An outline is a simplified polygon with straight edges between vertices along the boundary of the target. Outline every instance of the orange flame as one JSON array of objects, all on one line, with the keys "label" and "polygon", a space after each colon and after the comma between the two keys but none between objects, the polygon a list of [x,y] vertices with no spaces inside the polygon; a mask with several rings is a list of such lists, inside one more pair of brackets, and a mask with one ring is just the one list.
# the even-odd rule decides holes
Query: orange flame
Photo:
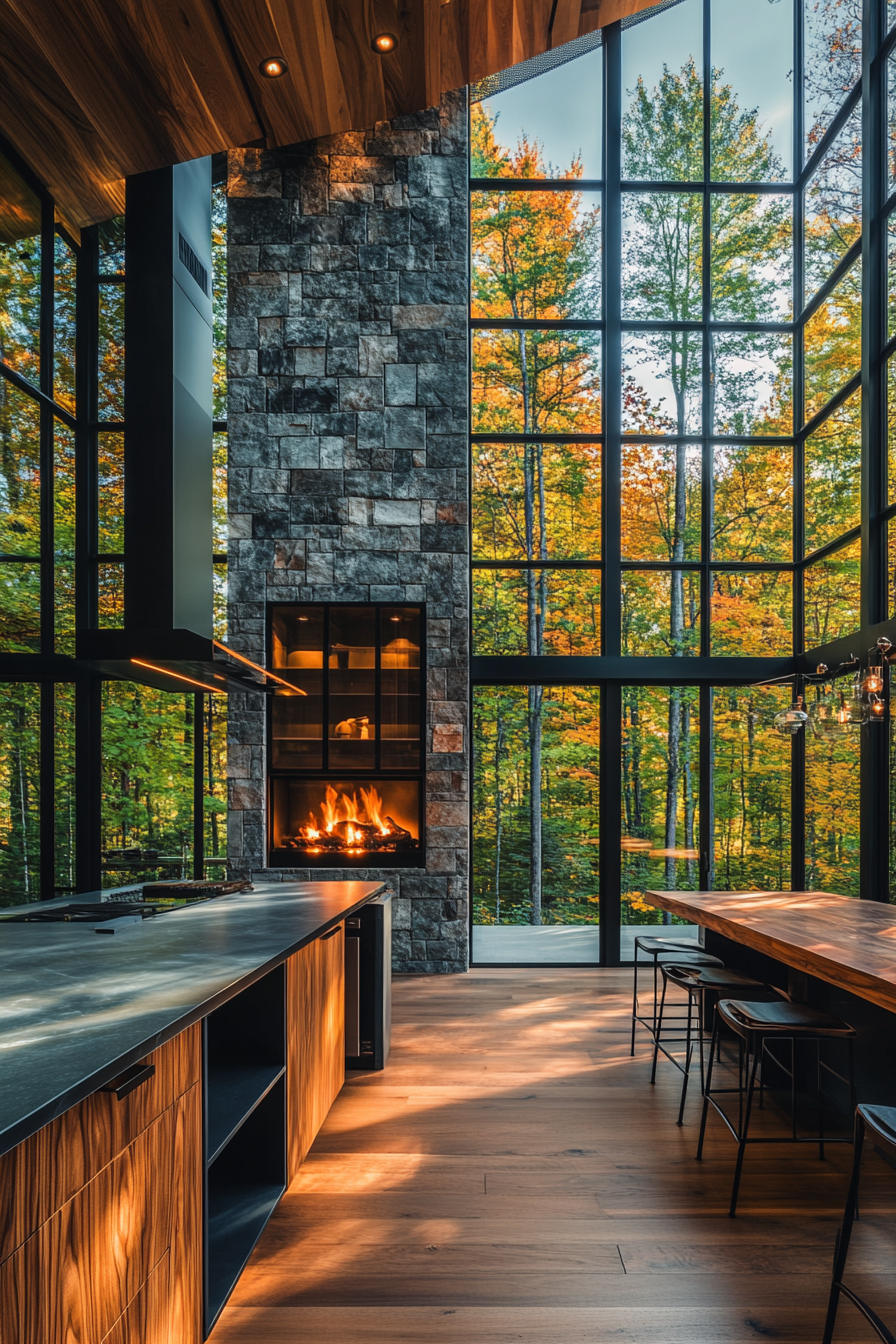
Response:
[{"label": "orange flame", "polygon": [[323,831],[331,835],[339,821],[347,823],[346,834],[346,843],[350,845],[363,843],[364,832],[355,829],[351,823],[376,827],[382,836],[388,836],[391,831],[382,814],[384,803],[376,788],[372,786],[368,789],[360,787],[362,802],[359,808],[357,794],[353,793],[350,799],[346,793],[339,793],[329,784],[326,788],[325,799],[321,804],[321,822],[313,813],[309,813],[309,822],[302,832],[304,838],[310,840],[319,839]]}]

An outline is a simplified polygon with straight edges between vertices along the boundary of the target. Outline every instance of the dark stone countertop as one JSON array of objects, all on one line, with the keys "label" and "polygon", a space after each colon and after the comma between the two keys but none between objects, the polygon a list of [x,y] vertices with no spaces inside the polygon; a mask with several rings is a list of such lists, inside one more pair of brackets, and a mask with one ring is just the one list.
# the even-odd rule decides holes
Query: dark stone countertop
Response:
[{"label": "dark stone countertop", "polygon": [[96,934],[92,926],[61,924],[11,924],[0,920],[0,1154],[10,1149],[142,1057],[208,1013],[385,889],[382,882],[337,881],[256,884],[253,892],[214,899],[120,929],[112,936]]}]

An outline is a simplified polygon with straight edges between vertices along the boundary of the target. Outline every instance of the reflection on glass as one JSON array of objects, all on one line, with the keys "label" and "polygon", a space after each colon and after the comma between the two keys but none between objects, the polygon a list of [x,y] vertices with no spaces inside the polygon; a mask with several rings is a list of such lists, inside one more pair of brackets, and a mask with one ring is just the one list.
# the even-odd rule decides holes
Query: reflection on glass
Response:
[{"label": "reflection on glass", "polygon": [[471,193],[471,315],[475,318],[571,319],[601,319],[600,199],[597,193],[496,191]]},{"label": "reflection on glass", "polygon": [[473,557],[479,559],[600,558],[601,449],[599,444],[510,443],[477,443],[472,446],[473,480]]},{"label": "reflection on glass", "polygon": [[793,482],[792,449],[789,444],[772,446],[752,445],[716,446],[714,452],[715,477],[713,499],[713,559],[743,562],[786,562],[793,558]]},{"label": "reflection on glass", "polygon": [[860,523],[861,421],[861,392],[857,391],[834,411],[805,442],[805,548],[808,553],[834,540]]},{"label": "reflection on glass", "polygon": [[421,733],[420,711],[422,634],[419,608],[393,606],[381,608],[380,617],[381,721],[381,768],[386,769],[415,769],[420,765]]},{"label": "reflection on glass", "polygon": [[723,572],[715,571],[711,576],[712,589],[711,606],[711,654],[717,656],[771,656],[792,654],[792,574],[788,571],[745,571]]},{"label": "reflection on glass", "polygon": [[861,234],[862,206],[861,108],[856,107],[826,153],[805,191],[805,281],[804,300],[808,301]]},{"label": "reflection on glass", "polygon": [[119,562],[104,562],[97,565],[97,584],[98,624],[101,629],[124,628],[124,565]]},{"label": "reflection on glass", "polygon": [[634,560],[678,561],[700,558],[701,526],[700,504],[701,486],[701,450],[697,444],[626,444],[622,445],[621,554],[623,559]]},{"label": "reflection on glass", "polygon": [[715,829],[713,886],[714,890],[790,890],[791,794],[791,740],[773,731],[773,717],[791,703],[790,687],[730,687],[713,691],[713,800]]},{"label": "reflection on glass", "polygon": [[301,609],[280,608],[275,611],[272,620],[272,665],[279,675],[305,693],[300,696],[278,691],[272,702],[272,764],[274,768],[302,767],[316,769],[323,768],[323,719],[324,607],[302,606]]},{"label": "reflection on glass", "polygon": [[39,199],[4,156],[0,153],[0,197],[4,201],[3,221],[0,227],[0,359],[37,386],[40,379],[40,333],[41,207]]},{"label": "reflection on glass", "polygon": [[38,564],[21,561],[0,561],[0,653],[22,652],[33,653],[40,652],[40,572]]},{"label": "reflection on glass", "polygon": [[712,102],[712,179],[716,181],[767,181],[788,180],[792,177],[793,97],[793,4],[786,0],[770,5],[767,0],[711,0],[711,36],[714,83]]},{"label": "reflection on glass", "polygon": [[103,680],[101,694],[102,770],[102,866],[104,887],[160,877],[179,878],[190,875],[192,864],[193,799],[193,734],[184,727],[193,723],[193,692],[169,693],[132,682]]},{"label": "reflection on glass", "polygon": [[[599,923],[599,687],[534,687],[482,686],[474,688],[473,875],[473,923],[478,924],[594,924]],[[533,791],[533,755],[537,764]]]},{"label": "reflection on glass", "polygon": [[859,372],[861,359],[861,262],[859,258],[804,326],[805,385],[805,417],[807,421],[824,407],[834,394],[852,377]]},{"label": "reflection on glass", "polygon": [[375,740],[379,733],[376,709],[376,613],[373,607],[332,607],[330,611],[329,644],[327,659],[329,691],[329,768],[373,769],[375,764]]},{"label": "reflection on glass", "polygon": [[99,274],[104,275],[112,275],[123,276],[125,268],[125,216],[121,215],[102,222],[97,227],[99,255]]},{"label": "reflection on glass", "polygon": [[76,802],[75,751],[75,688],[73,684],[57,683],[54,687],[54,718],[55,732],[54,755],[54,841],[56,894],[76,890],[76,854],[77,838],[75,822]]},{"label": "reflection on glass", "polygon": [[623,197],[622,293],[624,319],[636,320],[699,321],[702,315],[702,197],[696,193],[674,192],[630,192]]},{"label": "reflection on glass", "polygon": [[622,924],[686,923],[649,905],[643,896],[646,890],[696,890],[699,886],[699,719],[697,688],[624,686],[622,690]]},{"label": "reflection on glass", "polygon": [[600,374],[600,344],[599,333],[525,330],[505,331],[473,331],[472,422],[473,432],[601,433]]},{"label": "reflection on glass", "polygon": [[693,656],[699,654],[700,638],[700,580],[697,571],[624,571],[622,578],[622,651],[623,655],[658,656]]},{"label": "reflection on glass", "polygon": [[41,553],[40,514],[40,414],[37,402],[19,392],[7,379],[0,379],[0,555],[16,555],[38,557]]},{"label": "reflection on glass", "polygon": [[892,213],[887,220],[887,332],[888,338],[892,338],[896,333],[896,213]]},{"label": "reflection on glass", "polygon": [[887,93],[887,144],[888,174],[890,182],[890,191],[896,178],[896,50],[892,50],[888,58],[887,63],[886,85]]},{"label": "reflection on glass", "polygon": [[808,566],[804,571],[805,647],[812,648],[851,634],[859,628],[861,542],[856,540],[824,559]]},{"label": "reflection on glass", "polygon": [[717,434],[739,435],[789,435],[792,431],[792,342],[789,334],[777,332],[730,332],[715,330],[710,335],[711,379],[707,410],[709,420]]},{"label": "reflection on glass", "polygon": [[599,571],[586,570],[532,569],[521,571],[488,569],[473,571],[473,604],[474,650],[475,654],[592,655],[600,653],[600,617],[601,583]]},{"label": "reflection on glass", "polygon": [[121,554],[124,550],[124,435],[119,432],[101,432],[97,438],[98,484],[98,545],[100,554]]},{"label": "reflection on glass", "polygon": [[205,744],[204,793],[204,852],[206,860],[219,855],[224,861],[209,873],[210,866],[206,861],[206,872],[212,876],[225,871],[227,848],[227,724],[228,702],[227,696],[205,696],[204,722]]},{"label": "reflection on glass", "polygon": [[711,320],[718,321],[761,322],[790,320],[792,311],[793,237],[792,197],[784,196],[713,193],[710,199],[711,227]]},{"label": "reflection on glass", "polygon": [[228,626],[227,609],[228,595],[228,567],[226,563],[216,562],[213,565],[213,637],[223,642],[227,643]]},{"label": "reflection on glass", "polygon": [[54,383],[53,394],[56,401],[71,413],[75,414],[75,315],[76,293],[76,260],[74,252],[65,240],[58,235],[55,238],[54,322],[53,332],[54,348]]},{"label": "reflection on glass", "polygon": [[100,420],[124,421],[124,388],[125,366],[124,335],[124,286],[117,284],[101,284],[98,289],[99,301],[98,332],[98,412]]},{"label": "reflection on glass", "polygon": [[701,430],[702,362],[700,333],[675,331],[647,331],[623,334],[622,424],[624,434],[699,434]]},{"label": "reflection on glass", "polygon": [[581,177],[598,180],[601,176],[602,52],[599,48],[519,85],[489,97],[471,106],[471,172],[474,177],[518,176],[537,177]]},{"label": "reflection on glass", "polygon": [[57,421],[54,425],[54,470],[53,521],[54,579],[54,616],[56,651],[74,656],[75,650],[75,450],[74,433]]},{"label": "reflection on glass", "polygon": [[702,64],[702,8],[699,0],[685,0],[664,13],[655,14],[649,21],[631,26],[622,33],[623,124],[622,131],[623,177],[630,180],[669,181],[695,181],[703,178],[703,91],[700,71]]},{"label": "reflection on glass", "polygon": [[212,187],[212,256],[213,292],[213,420],[226,420],[227,414],[227,198],[225,185],[219,184]]},{"label": "reflection on glass", "polygon": [[887,365],[888,449],[888,503],[896,503],[896,358],[891,357]]},{"label": "reflection on glass", "polygon": [[228,544],[227,487],[228,451],[228,437],[226,433],[214,433],[213,438],[213,470],[212,491],[213,513],[213,553],[222,554],[226,553]]},{"label": "reflection on glass", "polygon": [[41,686],[29,683],[0,683],[0,906],[9,906],[40,899],[39,835],[40,769],[40,708]]},{"label": "reflection on glass", "polygon": [[845,95],[861,78],[861,54],[862,8],[861,0],[804,0],[804,118],[807,159],[818,143],[841,105]]},{"label": "reflection on glass", "polygon": [[859,802],[861,729],[853,729],[848,734],[834,738],[821,738],[807,732],[805,747],[805,806],[806,890],[826,891],[853,897],[859,896]]}]

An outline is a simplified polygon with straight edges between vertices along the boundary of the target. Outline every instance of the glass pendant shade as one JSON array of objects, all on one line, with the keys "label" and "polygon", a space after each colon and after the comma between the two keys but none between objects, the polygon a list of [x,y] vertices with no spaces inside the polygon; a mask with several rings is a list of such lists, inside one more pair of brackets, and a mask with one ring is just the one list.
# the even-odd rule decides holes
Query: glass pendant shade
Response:
[{"label": "glass pendant shade", "polygon": [[830,690],[821,694],[808,705],[808,717],[815,735],[823,739],[838,737],[847,732],[850,724],[849,711],[842,696]]},{"label": "glass pendant shade", "polygon": [[798,697],[797,702],[775,716],[774,725],[776,731],[783,735],[794,736],[805,727],[809,717],[802,707],[802,697]]},{"label": "glass pendant shade", "polygon": [[864,677],[862,684],[862,691],[867,695],[879,695],[883,688],[883,682],[882,669],[878,667],[870,667]]},{"label": "glass pendant shade", "polygon": [[866,722],[871,723],[880,723],[885,721],[887,716],[887,706],[885,701],[877,694],[872,694],[869,699],[867,713]]}]

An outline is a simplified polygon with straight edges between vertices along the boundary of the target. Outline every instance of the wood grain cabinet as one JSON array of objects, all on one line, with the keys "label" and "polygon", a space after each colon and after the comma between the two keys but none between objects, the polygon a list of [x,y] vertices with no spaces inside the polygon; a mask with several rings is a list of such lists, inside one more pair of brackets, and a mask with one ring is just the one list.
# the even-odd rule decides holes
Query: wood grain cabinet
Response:
[{"label": "wood grain cabinet", "polygon": [[200,1036],[196,1025],[146,1058],[155,1068],[155,1074],[122,1099],[107,1091],[93,1094],[0,1160],[0,1344],[199,1344],[201,1273],[201,1159]]},{"label": "wood grain cabinet", "polygon": [[345,1076],[344,1009],[344,927],[341,923],[287,960],[286,1002],[287,1016],[287,1177],[291,1182],[305,1158],[330,1108],[343,1085]]}]

